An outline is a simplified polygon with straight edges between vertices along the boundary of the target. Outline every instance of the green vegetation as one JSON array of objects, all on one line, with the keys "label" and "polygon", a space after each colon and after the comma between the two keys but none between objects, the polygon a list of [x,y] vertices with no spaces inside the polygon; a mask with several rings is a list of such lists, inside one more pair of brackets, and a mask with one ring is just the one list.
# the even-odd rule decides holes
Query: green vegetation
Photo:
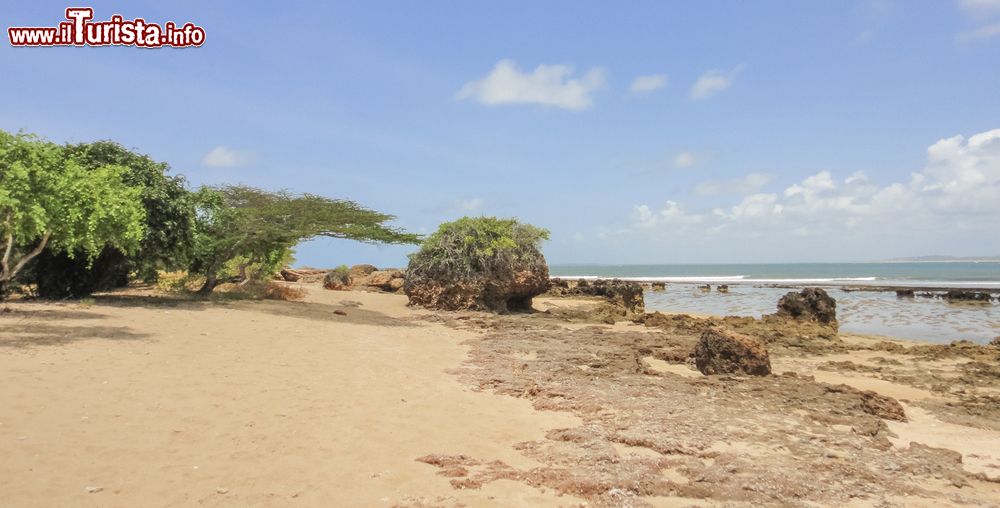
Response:
[{"label": "green vegetation", "polygon": [[89,259],[78,252],[59,252],[48,248],[39,256],[33,279],[37,282],[39,295],[50,298],[77,297],[127,284],[131,273],[148,282],[154,282],[159,270],[169,271],[187,267],[192,241],[194,214],[193,202],[182,177],[168,176],[169,166],[152,160],[149,156],[135,153],[112,141],[100,141],[66,146],[65,152],[90,172],[108,165],[126,168],[121,177],[125,184],[138,191],[145,211],[145,231],[138,248],[128,255],[111,245],[106,245],[95,259]]},{"label": "green vegetation", "polygon": [[476,275],[508,275],[514,266],[535,262],[541,256],[540,244],[549,238],[549,232],[544,229],[521,223],[516,218],[504,219],[492,217],[464,217],[455,221],[442,224],[437,231],[426,239],[418,252],[410,255],[410,269],[416,269],[425,274],[445,275],[456,279]]},{"label": "green vegetation", "polygon": [[0,295],[4,295],[8,286],[28,264],[46,250],[88,260],[96,258],[107,245],[126,254],[137,251],[144,236],[145,211],[141,204],[141,191],[124,183],[125,167],[111,164],[88,168],[83,160],[69,150],[31,135],[21,133],[14,135],[0,130],[0,254]]},{"label": "green vegetation", "polygon": [[244,186],[204,187],[194,192],[188,190],[182,177],[167,176],[168,166],[109,141],[60,146],[27,134],[0,133],[0,299],[10,284],[37,284],[38,294],[44,297],[82,297],[99,290],[125,285],[133,276],[152,282],[160,271],[188,270],[186,280],[203,277],[200,293],[210,293],[222,280],[265,282],[292,260],[292,249],[299,241],[321,236],[375,243],[419,243],[419,237],[386,225],[395,217],[368,209],[354,202],[286,192],[269,192]]},{"label": "green vegetation", "polygon": [[205,276],[205,282],[199,292],[203,294],[210,293],[221,280],[236,275],[225,271],[226,264],[240,257],[251,263],[280,268],[274,261],[287,254],[289,250],[300,241],[319,236],[350,239],[376,243],[418,243],[420,237],[393,228],[385,224],[395,217],[367,209],[351,201],[337,200],[308,194],[298,195],[286,192],[268,192],[245,186],[220,186],[200,189],[196,198],[196,221],[193,256],[189,272]]}]

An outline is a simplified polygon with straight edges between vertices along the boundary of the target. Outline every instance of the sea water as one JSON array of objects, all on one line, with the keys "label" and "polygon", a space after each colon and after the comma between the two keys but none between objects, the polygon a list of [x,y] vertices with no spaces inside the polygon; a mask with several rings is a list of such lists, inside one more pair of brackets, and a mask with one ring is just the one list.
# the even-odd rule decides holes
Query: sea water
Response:
[{"label": "sea water", "polygon": [[[894,292],[856,291],[857,286],[900,286],[941,288],[1000,289],[1000,263],[923,262],[916,263],[742,264],[720,265],[559,265],[549,267],[552,276],[616,278],[667,282],[666,291],[645,291],[646,311],[656,310],[697,314],[759,316],[775,311],[778,299],[793,288],[805,286],[824,287],[837,302],[837,312],[842,332],[917,339],[941,343],[964,339],[984,344],[1000,334],[1000,302],[985,303],[950,303],[940,298],[898,298]],[[718,293],[718,284],[728,284],[729,293]],[[712,292],[703,292],[698,285],[711,284]]]}]

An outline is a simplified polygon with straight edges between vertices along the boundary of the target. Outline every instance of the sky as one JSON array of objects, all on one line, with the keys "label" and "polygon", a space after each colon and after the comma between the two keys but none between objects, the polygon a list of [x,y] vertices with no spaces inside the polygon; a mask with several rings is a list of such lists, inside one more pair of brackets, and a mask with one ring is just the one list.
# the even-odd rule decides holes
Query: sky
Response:
[{"label": "sky", "polygon": [[[552,231],[543,249],[550,264],[713,263],[859,261],[921,255],[987,256],[1000,254],[1000,0],[601,2],[573,1],[525,2],[276,2],[269,5],[219,1],[144,2],[88,2],[100,22],[116,14],[157,23],[190,21],[205,28],[207,41],[198,48],[73,47],[26,48],[0,43],[0,130],[33,132],[59,143],[112,139],[167,163],[193,186],[236,183],[353,200],[398,217],[394,224],[423,235],[462,215],[512,216]],[[413,247],[366,245],[322,238],[298,246],[297,264],[323,267],[359,263],[402,267]],[[0,7],[3,26],[56,26],[70,4],[39,0]]]}]

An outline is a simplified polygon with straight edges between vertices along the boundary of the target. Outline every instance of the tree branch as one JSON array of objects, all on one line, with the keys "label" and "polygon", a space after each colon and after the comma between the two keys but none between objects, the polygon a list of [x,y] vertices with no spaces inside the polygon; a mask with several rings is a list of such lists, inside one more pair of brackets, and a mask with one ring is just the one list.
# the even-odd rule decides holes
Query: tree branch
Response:
[{"label": "tree branch", "polygon": [[5,272],[1,280],[12,280],[23,267],[31,260],[40,254],[44,250],[51,235],[51,232],[46,232],[42,238],[41,242],[36,247],[19,261],[10,272]]}]

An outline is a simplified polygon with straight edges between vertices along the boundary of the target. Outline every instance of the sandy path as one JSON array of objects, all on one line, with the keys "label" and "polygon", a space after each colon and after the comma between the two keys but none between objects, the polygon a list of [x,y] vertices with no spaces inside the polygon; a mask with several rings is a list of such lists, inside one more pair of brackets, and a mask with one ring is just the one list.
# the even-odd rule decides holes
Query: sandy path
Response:
[{"label": "sandy path", "polygon": [[[21,303],[7,305],[15,310],[0,319],[0,506],[381,506],[418,501],[447,504],[457,501],[475,505],[569,505],[579,500],[539,491],[514,482],[498,482],[478,491],[455,491],[435,468],[413,460],[425,454],[469,453],[525,468],[534,465],[511,447],[516,442],[541,439],[547,429],[580,425],[568,414],[534,411],[526,400],[469,391],[446,371],[466,359],[468,332],[402,319],[413,315],[403,297],[313,290],[306,303],[274,302],[187,303],[157,306],[99,300],[94,305]],[[362,303],[357,309],[341,305],[344,298]],[[332,314],[342,308],[348,316]]]}]

